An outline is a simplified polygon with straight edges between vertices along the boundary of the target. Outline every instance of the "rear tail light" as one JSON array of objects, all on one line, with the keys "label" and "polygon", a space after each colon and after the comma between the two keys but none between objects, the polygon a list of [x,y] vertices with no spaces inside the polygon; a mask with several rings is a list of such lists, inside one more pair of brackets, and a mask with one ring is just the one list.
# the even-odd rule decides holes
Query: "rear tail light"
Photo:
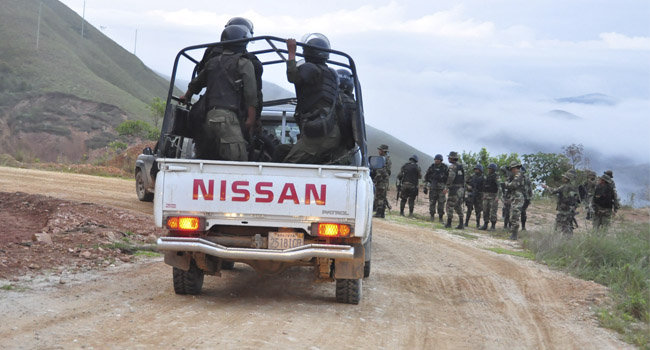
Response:
[{"label": "rear tail light", "polygon": [[350,235],[351,231],[350,225],[345,224],[327,223],[318,223],[314,225],[316,226],[316,231],[319,236],[328,237],[346,237]]},{"label": "rear tail light", "polygon": [[190,233],[195,232],[204,231],[204,219],[199,217],[189,216],[172,216],[167,218],[166,223],[168,229],[172,231],[177,231],[186,233]]}]

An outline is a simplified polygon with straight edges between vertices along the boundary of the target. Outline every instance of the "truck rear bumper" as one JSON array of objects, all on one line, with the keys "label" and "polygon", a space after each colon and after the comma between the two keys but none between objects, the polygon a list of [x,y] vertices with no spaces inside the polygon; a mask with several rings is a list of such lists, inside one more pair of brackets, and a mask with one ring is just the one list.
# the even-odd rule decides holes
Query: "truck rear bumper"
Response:
[{"label": "truck rear bumper", "polygon": [[161,251],[169,251],[198,252],[224,259],[239,260],[291,261],[315,258],[346,259],[350,259],[354,258],[354,247],[346,245],[311,244],[284,250],[259,249],[227,247],[199,238],[171,237],[160,237],[157,241],[157,248]]}]

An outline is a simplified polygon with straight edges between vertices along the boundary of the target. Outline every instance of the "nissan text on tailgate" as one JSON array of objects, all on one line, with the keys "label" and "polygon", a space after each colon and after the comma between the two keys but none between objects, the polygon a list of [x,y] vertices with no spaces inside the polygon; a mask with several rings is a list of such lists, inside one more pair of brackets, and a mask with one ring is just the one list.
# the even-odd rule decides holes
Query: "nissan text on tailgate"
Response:
[{"label": "nissan text on tailgate", "polygon": [[[164,253],[164,262],[173,267],[173,283],[176,294],[200,294],[205,275],[220,276],[222,270],[233,269],[235,262],[247,264],[261,274],[275,274],[294,266],[312,266],[318,279],[336,282],[336,301],[358,305],[362,295],[362,280],[370,275],[374,188],[370,176],[370,169],[384,166],[384,157],[368,157],[361,91],[356,68],[351,57],[342,52],[331,50],[328,64],[348,69],[353,74],[356,112],[349,123],[354,144],[348,151],[344,164],[291,164],[274,161],[273,155],[281,147],[290,147],[300,135],[300,129],[294,119],[296,99],[293,93],[265,81],[264,100],[261,116],[261,131],[250,138],[249,161],[245,162],[195,159],[193,138],[198,128],[187,108],[174,97],[176,75],[183,74],[193,77],[198,73],[194,68],[206,48],[222,44],[214,43],[188,47],[179,52],[175,61],[160,138],[153,152],[155,160],[151,171],[146,173],[154,184],[154,215],[156,224],[167,229],[167,234],[157,240],[157,248]],[[284,39],[268,36],[250,38],[249,50],[264,63],[264,79],[276,77],[279,84],[287,85],[285,72],[286,53]]]}]

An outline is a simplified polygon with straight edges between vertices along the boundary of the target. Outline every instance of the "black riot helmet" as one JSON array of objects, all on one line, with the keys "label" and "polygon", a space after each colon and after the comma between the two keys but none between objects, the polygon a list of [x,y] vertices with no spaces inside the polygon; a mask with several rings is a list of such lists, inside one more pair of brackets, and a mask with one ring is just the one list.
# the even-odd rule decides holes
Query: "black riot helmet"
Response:
[{"label": "black riot helmet", "polygon": [[442,154],[436,154],[434,158],[434,160],[438,160],[443,161],[443,157]]},{"label": "black riot helmet", "polygon": [[414,162],[418,162],[419,160],[418,156],[416,155],[412,155],[409,159],[409,160],[413,160]]},{"label": "black riot helmet", "polygon": [[325,63],[329,57],[329,52],[320,50],[317,48],[331,49],[330,43],[326,36],[322,34],[318,33],[312,33],[304,36],[302,42],[313,47],[303,47],[303,54],[307,62],[318,63]]},{"label": "black riot helmet", "polygon": [[339,77],[339,85],[340,89],[344,91],[345,93],[352,94],[353,88],[354,86],[352,76],[350,72],[348,70],[344,69],[339,69],[338,68],[337,73]]},{"label": "black riot helmet", "polygon": [[[250,33],[245,26],[237,25],[230,25],[225,28],[222,32],[221,41],[226,41],[242,39],[251,38]],[[248,41],[229,44],[224,44],[223,47],[231,50],[235,52],[243,52],[246,48]]]},{"label": "black riot helmet", "polygon": [[251,36],[252,37],[254,33],[253,23],[249,20],[245,18],[241,17],[234,17],[229,20],[225,26],[226,27],[228,27],[234,25],[238,25],[243,26],[247,28]]},{"label": "black riot helmet", "polygon": [[498,167],[495,163],[491,163],[488,165],[488,169],[491,169],[495,171],[499,168]]},{"label": "black riot helmet", "polygon": [[480,164],[478,164],[474,166],[473,170],[479,169],[478,170],[481,172],[483,172],[484,169],[482,165]]}]

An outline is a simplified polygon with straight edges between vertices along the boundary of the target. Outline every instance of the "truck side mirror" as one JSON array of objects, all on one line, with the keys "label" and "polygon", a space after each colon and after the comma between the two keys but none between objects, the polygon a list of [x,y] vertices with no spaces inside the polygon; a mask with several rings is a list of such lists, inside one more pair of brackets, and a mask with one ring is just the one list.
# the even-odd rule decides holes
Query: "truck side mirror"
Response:
[{"label": "truck side mirror", "polygon": [[145,155],[153,155],[153,152],[151,148],[149,147],[147,147],[143,149],[142,153]]},{"label": "truck side mirror", "polygon": [[370,156],[369,159],[369,167],[371,170],[383,168],[386,164],[386,160],[384,156]]}]

